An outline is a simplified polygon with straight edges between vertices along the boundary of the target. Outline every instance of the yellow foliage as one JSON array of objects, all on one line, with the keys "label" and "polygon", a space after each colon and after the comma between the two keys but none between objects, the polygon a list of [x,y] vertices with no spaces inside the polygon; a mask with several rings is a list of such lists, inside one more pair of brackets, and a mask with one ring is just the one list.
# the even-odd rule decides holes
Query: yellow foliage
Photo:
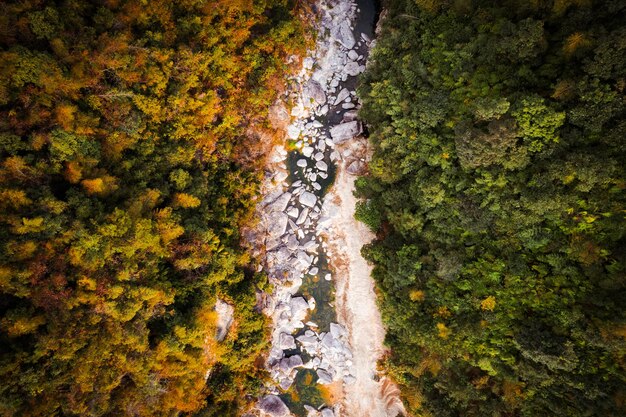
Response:
[{"label": "yellow foliage", "polygon": [[174,202],[177,206],[185,208],[193,208],[198,207],[201,203],[200,199],[192,195],[185,193],[176,193],[174,196]]},{"label": "yellow foliage", "polygon": [[0,192],[0,205],[4,207],[10,206],[15,209],[29,205],[33,202],[26,195],[26,193],[22,190],[11,189],[7,189]]},{"label": "yellow foliage", "polygon": [[115,177],[106,175],[97,178],[81,180],[81,184],[85,190],[89,195],[105,195],[110,193],[114,191],[118,188]]},{"label": "yellow foliage", "polygon": [[65,130],[71,130],[75,118],[75,114],[77,110],[75,106],[65,103],[60,103],[55,110],[56,120]]},{"label": "yellow foliage", "polygon": [[28,165],[24,159],[18,156],[14,156],[4,159],[3,166],[9,174],[16,178],[24,179],[29,177],[31,173],[31,169]]},{"label": "yellow foliage", "polygon": [[488,296],[488,297],[484,299],[481,303],[481,309],[484,310],[489,311],[493,311],[496,305],[496,300],[494,296]]},{"label": "yellow foliage", "polygon": [[583,33],[576,32],[568,36],[563,47],[563,50],[566,55],[573,55],[576,51],[582,47],[588,47],[591,43]]},{"label": "yellow foliage", "polygon": [[428,352],[424,352],[423,356],[421,357],[420,362],[417,367],[413,368],[411,371],[412,375],[418,378],[426,371],[430,372],[434,377],[438,374],[442,367],[441,361],[439,357],[435,354]]},{"label": "yellow foliage", "polygon": [[451,333],[451,331],[445,324],[440,322],[440,323],[435,324],[438,331],[438,336],[443,339],[447,339]]},{"label": "yellow foliage", "polygon": [[78,280],[77,282],[79,286],[87,290],[94,291],[96,290],[96,286],[97,284],[95,279],[87,277],[88,276],[81,276]]},{"label": "yellow foliage", "polygon": [[7,244],[7,252],[13,256],[11,257],[15,260],[21,261],[32,258],[35,253],[37,249],[37,245],[33,240],[29,240],[24,242],[11,242]]},{"label": "yellow foliage", "polygon": [[38,151],[42,149],[44,145],[48,144],[48,140],[45,135],[39,134],[33,134],[31,138],[31,146],[34,150]]},{"label": "yellow foliage", "polygon": [[89,194],[99,194],[104,192],[105,188],[104,181],[100,178],[95,178],[93,179],[87,179],[82,181],[81,183],[85,190]]},{"label": "yellow foliage", "polygon": [[42,231],[44,228],[43,221],[45,220],[41,217],[37,217],[35,218],[22,218],[21,224],[19,223],[13,226],[13,231],[17,234],[36,233]]},{"label": "yellow foliage", "polygon": [[434,315],[436,317],[440,317],[445,319],[450,318],[452,314],[448,308],[444,306],[440,307],[439,307]]},{"label": "yellow foliage", "polygon": [[68,182],[75,184],[81,180],[82,176],[82,171],[81,167],[79,163],[75,161],[71,161],[66,164],[64,175]]},{"label": "yellow foliage", "polygon": [[4,318],[0,324],[3,330],[7,333],[9,337],[16,337],[31,333],[46,322],[45,317],[41,315],[37,316],[31,317],[21,317],[14,319]]},{"label": "yellow foliage", "polygon": [[412,290],[409,294],[409,299],[410,297],[411,301],[422,301],[425,299],[425,295],[424,291],[420,290]]}]

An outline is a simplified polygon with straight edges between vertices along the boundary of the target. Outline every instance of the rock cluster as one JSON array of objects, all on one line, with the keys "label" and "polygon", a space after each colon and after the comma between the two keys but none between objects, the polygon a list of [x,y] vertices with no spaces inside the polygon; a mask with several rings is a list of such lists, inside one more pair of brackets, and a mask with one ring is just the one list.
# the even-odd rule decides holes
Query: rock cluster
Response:
[{"label": "rock cluster", "polygon": [[[299,179],[291,184],[285,182],[289,174],[284,168],[274,169],[268,178],[275,186],[260,203],[261,226],[265,232],[265,269],[275,289],[273,294],[265,302],[264,309],[273,319],[272,348],[266,364],[281,391],[290,388],[299,369],[313,369],[317,375],[317,382],[324,385],[338,380],[348,384],[353,383],[352,356],[345,327],[331,322],[329,332],[318,332],[316,324],[306,321],[309,313],[315,309],[316,301],[312,298],[296,296],[304,278],[319,274],[318,255],[323,246],[317,232],[321,224],[328,220],[322,215],[321,191],[333,168],[333,163],[341,159],[352,158],[354,163],[363,163],[358,158],[338,151],[337,146],[362,133],[361,123],[356,118],[356,94],[353,88],[346,88],[346,81],[364,71],[365,59],[363,55],[371,42],[367,36],[354,34],[353,22],[357,12],[357,6],[353,0],[321,0],[320,15],[316,50],[304,60],[302,70],[292,81],[300,89],[294,89],[290,101],[296,103],[289,114],[294,118],[285,130],[299,152],[292,174]],[[335,412],[329,408],[319,410],[306,406],[310,416],[333,417]],[[283,148],[277,148],[271,161],[283,166],[288,154]],[[273,394],[261,399],[259,409],[268,404],[275,406],[280,399]],[[331,281],[332,275],[325,272],[323,279]],[[339,122],[329,125],[330,115]]]}]

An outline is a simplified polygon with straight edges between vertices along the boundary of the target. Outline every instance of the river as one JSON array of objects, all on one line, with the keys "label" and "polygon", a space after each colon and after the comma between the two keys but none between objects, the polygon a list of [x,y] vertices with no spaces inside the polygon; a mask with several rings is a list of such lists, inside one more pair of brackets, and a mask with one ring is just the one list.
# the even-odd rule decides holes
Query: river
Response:
[{"label": "river", "polygon": [[264,309],[273,319],[272,348],[266,365],[274,381],[259,404],[259,408],[270,415],[320,416],[324,417],[349,416],[392,417],[404,412],[394,385],[376,372],[376,364],[383,352],[384,331],[377,308],[370,268],[360,255],[360,247],[373,238],[365,226],[354,221],[354,176],[366,168],[367,142],[362,136],[363,128],[357,117],[358,99],[355,92],[359,75],[364,71],[376,20],[376,6],[373,0],[322,0],[317,3],[319,16],[316,48],[304,59],[302,71],[291,80],[291,122],[287,129],[287,152],[279,150],[274,176],[278,178],[268,190],[261,207],[265,235],[266,255],[265,269],[275,289]]}]

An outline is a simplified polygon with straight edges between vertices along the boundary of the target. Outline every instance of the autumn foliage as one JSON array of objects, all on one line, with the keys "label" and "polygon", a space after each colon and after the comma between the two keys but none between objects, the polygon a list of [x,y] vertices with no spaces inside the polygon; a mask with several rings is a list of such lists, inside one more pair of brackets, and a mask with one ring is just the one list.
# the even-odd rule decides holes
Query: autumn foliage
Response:
[{"label": "autumn foliage", "polygon": [[[27,0],[2,2],[0,11],[0,416],[121,416],[177,415],[203,410],[204,415],[228,415],[235,412],[243,400],[241,392],[259,378],[253,364],[263,346],[264,322],[253,310],[255,287],[261,279],[244,271],[249,258],[238,247],[239,227],[248,220],[261,174],[244,151],[256,145],[245,132],[254,123],[262,128],[265,112],[278,92],[271,88],[285,74],[287,57],[302,50],[303,38],[296,7],[289,1],[132,0],[60,1]],[[216,317],[210,313],[218,296],[235,305],[238,328],[220,345],[214,342]]]}]

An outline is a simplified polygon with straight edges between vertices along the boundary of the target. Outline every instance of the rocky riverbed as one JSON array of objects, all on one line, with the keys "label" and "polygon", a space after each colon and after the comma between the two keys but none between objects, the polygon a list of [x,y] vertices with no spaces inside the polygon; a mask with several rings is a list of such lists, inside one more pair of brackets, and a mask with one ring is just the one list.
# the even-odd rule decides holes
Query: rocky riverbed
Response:
[{"label": "rocky riverbed", "polygon": [[[366,160],[365,142],[358,139],[364,130],[357,116],[356,77],[364,71],[373,22],[363,22],[367,17],[359,6],[364,5],[374,8],[372,1],[324,0],[318,3],[318,15],[316,48],[304,59],[302,70],[291,81],[290,95],[272,108],[272,121],[284,124],[291,153],[279,146],[274,149],[265,186],[264,198],[257,208],[261,221],[258,233],[263,236],[265,269],[274,288],[273,293],[262,301],[264,310],[273,320],[272,347],[266,364],[275,384],[267,388],[268,394],[259,400],[258,408],[262,414],[273,416],[301,415],[331,417],[340,415],[344,410],[351,416],[350,405],[341,401],[316,403],[299,395],[290,397],[286,394],[297,390],[298,372],[310,372],[314,377],[305,383],[318,386],[331,385],[341,392],[338,398],[344,398],[343,391],[351,385],[361,387],[351,392],[361,392],[366,385],[356,379],[376,380],[375,364],[382,350],[382,327],[374,299],[372,303],[377,323],[368,323],[376,334],[372,340],[378,350],[367,359],[366,369],[354,363],[353,334],[354,322],[347,323],[345,311],[337,321],[335,306],[347,307],[345,303],[334,304],[333,268],[339,260],[327,258],[327,248],[335,248],[331,253],[338,254],[332,234],[334,222],[341,211],[331,204],[324,202],[324,191],[335,179],[336,168],[340,166],[341,174],[357,174],[364,168]],[[287,101],[295,103],[289,112],[283,103]],[[368,269],[365,277],[367,286],[371,284]],[[317,300],[312,293],[320,294]],[[286,401],[295,396],[298,400]]]}]

